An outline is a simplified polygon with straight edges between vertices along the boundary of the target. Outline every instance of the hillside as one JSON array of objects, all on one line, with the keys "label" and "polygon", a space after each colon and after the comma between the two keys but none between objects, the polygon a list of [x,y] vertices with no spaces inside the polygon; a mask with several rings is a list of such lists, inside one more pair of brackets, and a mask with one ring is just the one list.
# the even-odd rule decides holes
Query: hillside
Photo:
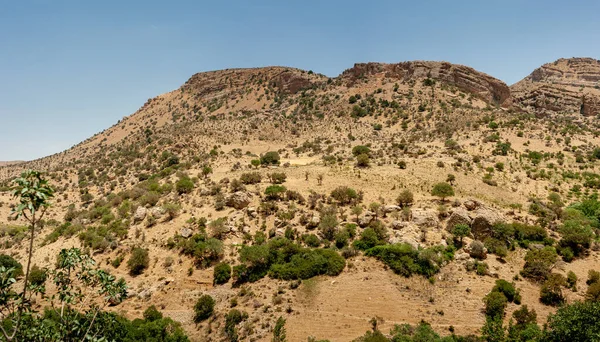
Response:
[{"label": "hillside", "polygon": [[[284,317],[289,341],[304,341],[310,337],[345,342],[365,334],[373,317],[380,317],[379,329],[386,333],[396,324],[428,322],[438,334],[479,334],[487,319],[483,299],[501,278],[519,289],[522,304],[507,303],[504,324],[524,305],[536,311],[540,327],[557,307],[540,301],[540,293],[550,272],[566,277],[572,272],[579,280],[575,286],[559,285],[560,297],[569,303],[586,298],[588,271],[599,268],[598,213],[585,208],[600,205],[592,195],[600,186],[600,131],[596,121],[600,64],[597,60],[576,58],[546,64],[513,86],[471,68],[444,62],[360,63],[333,78],[303,70],[281,67],[224,70],[195,74],[177,90],[149,99],[139,110],[109,128],[66,151],[34,161],[0,167],[0,240],[6,252],[24,264],[26,257],[25,223],[7,219],[14,200],[8,191],[12,179],[28,168],[45,171],[57,193],[35,242],[33,261],[40,267],[52,267],[55,255],[63,248],[80,247],[89,252],[101,267],[126,280],[130,297],[109,309],[135,319],[151,304],[182,325],[192,341],[217,341],[226,338],[226,314],[233,309],[248,313],[234,328],[240,340],[270,341],[278,317]],[[204,294],[215,298],[215,313],[205,321],[194,323],[194,304]],[[131,274],[127,264],[136,248],[148,250],[149,262],[139,275]],[[215,267],[223,263],[233,266],[233,275],[221,284],[215,282]],[[553,255],[534,271],[526,260],[543,250]],[[432,192],[438,183],[447,183],[453,193]],[[455,226],[466,225],[469,230],[461,240]]]}]

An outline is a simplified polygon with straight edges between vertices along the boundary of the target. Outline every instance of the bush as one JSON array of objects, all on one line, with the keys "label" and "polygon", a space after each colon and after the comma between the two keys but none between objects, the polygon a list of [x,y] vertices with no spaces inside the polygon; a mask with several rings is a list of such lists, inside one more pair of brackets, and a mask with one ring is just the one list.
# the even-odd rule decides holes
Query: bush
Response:
[{"label": "bush", "polygon": [[231,309],[225,317],[225,324],[224,331],[229,340],[230,341],[234,342],[238,341],[237,325],[247,318],[247,314],[235,309]]},{"label": "bush", "polygon": [[586,300],[591,301],[600,301],[600,282],[596,282],[589,285],[589,286],[586,292]]},{"label": "bush", "polygon": [[286,188],[284,186],[278,185],[271,185],[265,189],[265,193],[267,200],[277,200],[281,199],[281,196],[286,192]]},{"label": "bush", "polygon": [[228,282],[231,277],[231,266],[227,263],[219,263],[214,267],[213,278],[213,283],[218,285],[219,284],[223,284]]},{"label": "bush", "polygon": [[575,220],[566,220],[560,230],[561,235],[562,233],[562,238],[560,242],[561,246],[565,246],[570,248],[576,256],[580,255],[585,249],[589,248],[592,241],[594,237],[594,233],[591,227],[583,224],[579,221]]},{"label": "bush", "polygon": [[137,247],[132,250],[131,255],[129,259],[127,264],[130,274],[134,276],[142,273],[149,265],[149,259],[148,250],[141,248]]},{"label": "bush", "polygon": [[542,341],[549,342],[560,342],[567,341],[578,342],[597,341],[600,334],[600,302],[575,302],[574,304],[562,306],[556,313],[549,316],[546,330]]},{"label": "bush", "polygon": [[370,164],[370,160],[368,155],[366,154],[361,154],[357,156],[357,166],[360,167],[368,167]]},{"label": "bush", "polygon": [[273,172],[275,173],[270,173],[268,176],[272,184],[281,184],[285,182],[287,178],[286,174],[282,172]]},{"label": "bush", "polygon": [[310,247],[319,247],[321,243],[320,239],[315,235],[313,234],[308,234],[303,236],[303,240],[306,245]]},{"label": "bush", "polygon": [[176,183],[175,187],[178,194],[184,194],[191,193],[194,188],[194,182],[188,177],[181,177]]},{"label": "bush", "polygon": [[261,174],[257,172],[248,172],[250,173],[245,173],[241,174],[240,179],[240,181],[244,184],[257,184],[261,182],[262,178]]},{"label": "bush", "polygon": [[396,201],[400,207],[404,208],[405,207],[410,206],[412,205],[414,201],[414,197],[413,193],[409,190],[408,189],[404,189],[398,196],[396,199]]},{"label": "bush", "polygon": [[34,265],[30,270],[29,280],[32,285],[40,285],[44,284],[47,278],[47,270],[41,268],[36,265]]},{"label": "bush", "polygon": [[266,153],[260,157],[260,161],[262,165],[278,165],[280,161],[280,157],[277,151],[271,151]]},{"label": "bush", "polygon": [[358,196],[357,192],[353,189],[346,186],[340,186],[336,188],[331,192],[331,197],[335,200],[341,205],[347,205],[352,203],[356,201],[358,197]]},{"label": "bush", "polygon": [[22,276],[23,274],[23,268],[21,264],[11,256],[4,254],[0,254],[0,267],[5,267],[6,269],[13,268],[14,268],[14,271],[13,271],[11,276],[16,278]]},{"label": "bush", "polygon": [[352,153],[354,156],[358,156],[364,154],[368,156],[370,153],[370,148],[367,146],[360,145],[353,147],[352,152]]},{"label": "bush", "polygon": [[503,293],[495,291],[491,291],[484,299],[485,307],[485,313],[488,317],[493,318],[504,317],[504,312],[508,302],[506,297]]},{"label": "bush", "polygon": [[505,295],[505,296],[508,301],[509,302],[513,302],[517,294],[517,292],[514,286],[514,284],[502,279],[496,280],[495,286],[492,290],[492,291],[499,292]]},{"label": "bush", "polygon": [[454,190],[450,184],[443,182],[434,185],[433,190],[432,188],[431,195],[434,196],[439,197],[443,200],[444,200],[448,197],[454,196]]},{"label": "bush", "polygon": [[367,250],[365,255],[377,258],[386,264],[396,273],[408,277],[416,273],[428,277],[432,276],[438,272],[442,265],[453,258],[453,252],[452,247],[445,248],[441,246],[433,247],[421,250],[417,250],[409,244],[405,243],[400,244],[380,245]]},{"label": "bush", "polygon": [[353,245],[358,249],[363,250],[367,250],[376,246],[385,244],[385,241],[381,241],[378,235],[373,228],[370,227],[363,230],[361,234],[360,239],[354,241]]},{"label": "bush", "polygon": [[557,255],[556,250],[552,247],[545,247],[542,249],[536,249],[528,251],[525,257],[525,264],[521,274],[524,277],[540,281],[545,280],[557,260]]},{"label": "bush", "polygon": [[453,228],[452,233],[455,237],[459,237],[460,242],[461,247],[463,243],[463,238],[470,235],[471,231],[471,229],[469,225],[465,224],[458,224]]},{"label": "bush", "polygon": [[567,275],[567,283],[568,287],[572,289],[574,292],[576,289],[576,287],[578,279],[576,274],[572,271],[569,271]]},{"label": "bush", "polygon": [[308,279],[318,275],[322,275],[335,276],[340,274],[344,269],[346,264],[344,258],[334,251],[326,249],[315,249],[293,255],[288,263],[276,264],[271,267],[269,274],[273,278],[286,280],[303,279]]},{"label": "bush", "polygon": [[562,287],[567,286],[566,280],[563,275],[557,274],[550,274],[547,279],[542,285],[540,292],[540,301],[544,304],[548,305],[557,306],[564,303],[565,299],[562,293]]},{"label": "bush", "polygon": [[194,322],[199,323],[211,317],[214,311],[215,301],[210,295],[202,295],[197,301],[194,307]]},{"label": "bush", "polygon": [[588,278],[586,282],[587,285],[589,285],[600,282],[600,272],[593,270],[589,270],[588,273]]}]

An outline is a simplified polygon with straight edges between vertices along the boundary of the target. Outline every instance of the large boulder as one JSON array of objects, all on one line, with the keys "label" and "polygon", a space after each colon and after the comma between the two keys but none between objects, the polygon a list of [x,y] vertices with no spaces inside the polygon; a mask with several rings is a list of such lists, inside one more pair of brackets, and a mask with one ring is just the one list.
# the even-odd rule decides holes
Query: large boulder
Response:
[{"label": "large boulder", "polygon": [[147,214],[147,210],[145,207],[141,206],[139,206],[134,214],[133,218],[133,222],[136,223],[143,221]]},{"label": "large boulder", "polygon": [[472,220],[469,215],[469,214],[466,209],[461,208],[457,208],[452,211],[452,213],[446,223],[446,230],[450,232],[453,230],[456,225],[461,224],[466,224],[470,226],[472,222]]},{"label": "large boulder", "polygon": [[189,228],[187,227],[183,227],[180,232],[180,236],[182,236],[184,238],[188,238],[192,236],[193,235],[193,231]]},{"label": "large boulder", "polygon": [[474,237],[479,240],[483,240],[491,234],[492,228],[496,223],[500,223],[505,221],[504,217],[496,211],[489,208],[480,208],[476,210],[472,216],[473,220],[472,219],[471,230]]},{"label": "large boulder", "polygon": [[421,208],[412,210],[412,222],[417,225],[421,227],[437,227],[439,224],[439,220],[438,215],[436,210],[432,209],[419,209]]},{"label": "large boulder", "polygon": [[367,227],[374,219],[375,215],[376,214],[370,211],[366,211],[364,215],[363,216],[359,218],[358,223],[359,226],[365,228],[363,227]]},{"label": "large boulder", "polygon": [[463,203],[463,204],[467,210],[472,211],[480,207],[481,205],[478,201],[474,200],[468,200]]},{"label": "large boulder", "polygon": [[152,216],[157,219],[162,217],[165,213],[165,210],[161,207],[158,206],[151,208],[149,211]]},{"label": "large boulder", "polygon": [[386,214],[402,210],[403,209],[399,206],[395,205],[387,205],[383,207],[383,210]]},{"label": "large boulder", "polygon": [[238,191],[228,196],[226,200],[226,205],[230,207],[232,207],[239,210],[244,208],[248,206],[250,204],[251,200],[250,194],[246,192],[242,191]]}]

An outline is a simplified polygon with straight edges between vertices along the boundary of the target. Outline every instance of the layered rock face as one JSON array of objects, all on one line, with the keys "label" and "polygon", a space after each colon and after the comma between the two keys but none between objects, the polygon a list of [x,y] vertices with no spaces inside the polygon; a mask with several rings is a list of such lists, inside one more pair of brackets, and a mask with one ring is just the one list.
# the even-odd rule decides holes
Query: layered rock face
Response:
[{"label": "layered rock face", "polygon": [[584,116],[593,116],[600,115],[600,61],[592,58],[572,58],[568,59],[560,59],[552,63],[545,64],[534,71],[528,76],[510,88],[516,105],[527,111],[532,111],[540,115],[551,114],[580,114]]},{"label": "layered rock face", "polygon": [[503,82],[493,77],[469,67],[445,62],[421,61],[411,61],[393,64],[377,63],[363,63],[355,64],[353,68],[348,69],[342,73],[341,78],[346,81],[348,85],[352,86],[360,79],[377,74],[381,74],[388,78],[397,79],[401,81],[416,80],[428,78],[436,80],[455,86],[463,91],[477,95],[488,102],[497,104],[506,107],[511,106],[511,96],[509,87]]}]

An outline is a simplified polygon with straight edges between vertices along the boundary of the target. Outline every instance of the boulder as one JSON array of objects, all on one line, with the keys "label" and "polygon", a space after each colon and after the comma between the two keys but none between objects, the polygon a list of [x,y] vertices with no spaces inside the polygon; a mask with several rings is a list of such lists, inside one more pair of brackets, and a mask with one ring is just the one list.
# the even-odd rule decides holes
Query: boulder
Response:
[{"label": "boulder", "polygon": [[399,206],[395,205],[387,205],[383,207],[383,210],[386,214],[402,210],[403,209]]},{"label": "boulder", "polygon": [[192,236],[193,235],[193,231],[189,228],[187,227],[185,227],[181,229],[180,234],[183,238],[188,238]]},{"label": "boulder", "polygon": [[250,204],[251,198],[249,193],[242,191],[238,191],[228,196],[226,200],[226,205],[230,207],[232,207],[239,210],[245,208]]},{"label": "boulder", "polygon": [[407,222],[394,220],[391,224],[392,229],[396,230],[400,230],[408,226],[409,223]]},{"label": "boulder", "polygon": [[247,207],[247,212],[250,217],[255,218],[258,216],[258,215],[257,211],[255,207]]},{"label": "boulder", "polygon": [[145,207],[139,206],[136,211],[133,217],[133,222],[135,223],[143,221],[147,214],[147,210]]},{"label": "boulder", "polygon": [[471,230],[474,237],[479,240],[483,240],[490,235],[493,225],[497,223],[505,221],[503,216],[497,212],[491,209],[487,208],[478,208],[472,216],[473,220],[472,221]]},{"label": "boulder", "polygon": [[424,227],[437,227],[439,224],[439,219],[436,210],[430,209],[414,209],[412,212],[412,222],[419,226]]},{"label": "boulder", "polygon": [[472,211],[480,207],[481,204],[478,201],[474,200],[468,200],[463,203],[463,204],[467,210]]},{"label": "boulder", "polygon": [[452,211],[452,213],[446,223],[446,230],[450,232],[453,230],[456,225],[460,224],[464,224],[471,225],[472,221],[468,213],[465,209],[459,208],[457,208]]},{"label": "boulder", "polygon": [[165,210],[161,207],[154,207],[150,209],[150,213],[153,217],[157,219],[161,217],[165,214]]},{"label": "boulder", "polygon": [[359,217],[358,224],[361,227],[367,227],[373,220],[375,216],[374,212],[368,211],[361,217]]},{"label": "boulder", "polygon": [[308,222],[307,228],[313,229],[319,226],[320,222],[321,221],[320,216],[315,214],[315,215],[312,216]]}]

